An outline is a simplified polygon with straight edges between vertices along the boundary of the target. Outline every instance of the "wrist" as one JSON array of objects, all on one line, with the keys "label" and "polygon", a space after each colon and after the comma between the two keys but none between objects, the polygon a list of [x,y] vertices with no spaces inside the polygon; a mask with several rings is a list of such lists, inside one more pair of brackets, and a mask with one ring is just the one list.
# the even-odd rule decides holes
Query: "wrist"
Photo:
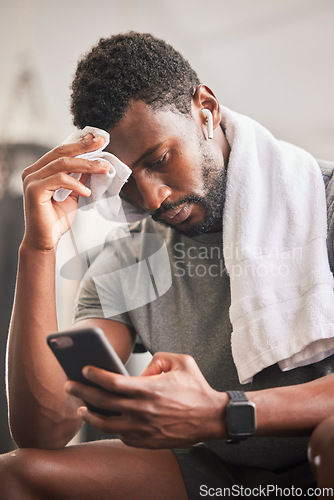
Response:
[{"label": "wrist", "polygon": [[215,440],[226,439],[227,437],[226,423],[225,419],[226,407],[229,401],[229,398],[226,392],[222,392],[214,391],[214,403],[211,408],[212,408],[212,419],[208,419],[207,423],[208,427],[208,431],[210,434],[205,440]]},{"label": "wrist", "polygon": [[29,237],[25,235],[20,245],[19,249],[19,253],[20,257],[36,255],[46,255],[55,256],[57,248],[57,245],[53,246],[55,247],[50,247],[50,248],[37,245],[36,242],[31,241]]}]

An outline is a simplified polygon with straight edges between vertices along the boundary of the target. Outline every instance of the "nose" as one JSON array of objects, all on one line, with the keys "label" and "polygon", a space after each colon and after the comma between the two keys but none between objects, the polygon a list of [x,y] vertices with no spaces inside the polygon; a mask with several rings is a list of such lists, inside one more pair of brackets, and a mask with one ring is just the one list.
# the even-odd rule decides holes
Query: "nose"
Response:
[{"label": "nose", "polygon": [[159,179],[153,178],[147,176],[143,177],[136,177],[136,186],[141,199],[140,204],[145,210],[151,213],[160,208],[162,203],[171,195],[171,189]]}]

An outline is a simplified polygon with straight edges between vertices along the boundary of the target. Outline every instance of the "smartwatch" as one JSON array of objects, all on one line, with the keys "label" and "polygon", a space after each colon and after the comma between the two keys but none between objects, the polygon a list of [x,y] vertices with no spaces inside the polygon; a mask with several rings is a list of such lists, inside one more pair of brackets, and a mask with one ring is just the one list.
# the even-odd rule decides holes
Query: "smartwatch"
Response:
[{"label": "smartwatch", "polygon": [[226,391],[230,398],[230,400],[226,407],[226,423],[228,438],[226,442],[229,443],[237,443],[248,438],[253,435],[256,429],[256,411],[255,403],[248,400],[244,392],[240,391]]}]

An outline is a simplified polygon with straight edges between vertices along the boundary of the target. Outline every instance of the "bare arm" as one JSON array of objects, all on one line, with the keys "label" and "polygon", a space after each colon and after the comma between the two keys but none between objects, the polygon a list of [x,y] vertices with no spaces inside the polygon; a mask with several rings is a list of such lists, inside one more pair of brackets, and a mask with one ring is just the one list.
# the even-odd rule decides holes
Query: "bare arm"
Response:
[{"label": "bare arm", "polygon": [[[45,339],[48,333],[57,330],[57,322],[55,306],[55,259],[54,250],[44,253],[23,244],[20,249],[16,291],[7,349],[7,391],[9,411],[9,420],[12,436],[18,446],[33,446],[52,447],[52,442],[57,443],[59,439],[56,423],[65,420],[69,439],[74,428],[78,428],[73,419],[74,412],[70,411],[66,401],[62,401],[59,389],[66,380],[47,350]],[[54,432],[49,432],[51,424]]]},{"label": "bare arm", "polygon": [[[61,236],[68,230],[76,215],[78,195],[89,196],[83,184],[69,176],[69,172],[105,173],[108,167],[95,161],[91,162],[75,159],[75,155],[96,149],[100,144],[91,137],[87,140],[54,149],[34,164],[26,169],[23,174],[24,184],[25,214],[26,227],[23,241],[20,248],[16,290],[7,351],[7,390],[11,431],[16,444],[21,447],[55,448],[64,446],[74,435],[82,423],[76,412],[80,401],[64,392],[65,376],[46,343],[46,335],[57,330],[56,304],[55,297],[55,256],[56,246]],[[123,359],[128,356],[131,348],[131,333],[127,326],[105,320],[95,320],[90,324],[97,324],[108,331],[109,339],[115,338],[115,347]],[[60,187],[73,189],[73,193],[63,203],[56,203],[52,198],[53,192]]]},{"label": "bare arm", "polygon": [[257,407],[258,429],[257,435],[292,436],[308,436],[321,421],[334,413],[334,374],[330,374],[307,383],[252,392],[247,393],[248,397],[256,403]]}]

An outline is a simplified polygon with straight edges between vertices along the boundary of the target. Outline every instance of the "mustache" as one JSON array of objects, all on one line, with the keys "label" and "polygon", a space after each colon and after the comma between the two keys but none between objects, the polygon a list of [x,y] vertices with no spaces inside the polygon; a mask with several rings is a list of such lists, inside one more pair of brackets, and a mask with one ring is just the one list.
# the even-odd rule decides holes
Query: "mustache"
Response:
[{"label": "mustache", "polygon": [[173,203],[162,203],[160,207],[151,214],[151,216],[154,220],[158,220],[161,216],[163,214],[178,207],[187,203],[192,203],[203,202],[203,198],[195,195],[189,195]]}]

